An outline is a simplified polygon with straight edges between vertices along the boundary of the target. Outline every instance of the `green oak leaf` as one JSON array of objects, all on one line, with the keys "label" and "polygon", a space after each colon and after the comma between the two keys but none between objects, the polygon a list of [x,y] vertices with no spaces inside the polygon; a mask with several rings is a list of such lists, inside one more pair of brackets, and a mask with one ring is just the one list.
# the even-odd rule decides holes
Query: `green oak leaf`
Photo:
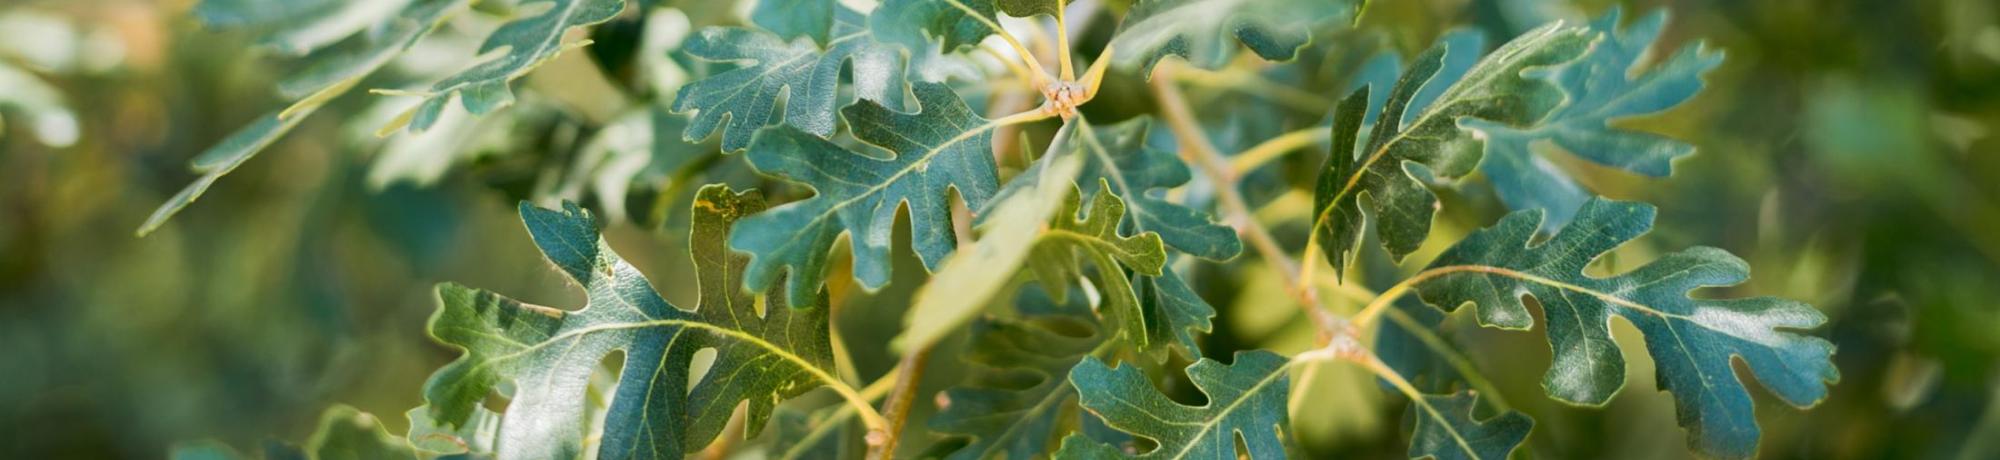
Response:
[{"label": "green oak leaf", "polygon": [[[262,457],[269,460],[359,460],[418,459],[418,454],[401,438],[390,434],[377,417],[345,405],[336,405],[323,412],[314,431],[309,437],[303,449],[287,443],[271,442],[265,444]],[[250,458],[223,443],[206,440],[176,445],[169,454],[169,458],[176,460],[233,460]]]},{"label": "green oak leaf", "polygon": [[953,52],[976,45],[993,32],[997,23],[996,8],[1005,6],[1011,15],[1022,16],[1043,11],[1054,13],[1054,0],[1001,0],[997,6],[995,0],[886,0],[869,15],[869,27],[883,41],[900,45],[912,50],[928,50],[932,42],[941,43],[943,52]]},{"label": "green oak leaf", "polygon": [[[1080,190],[1072,189],[1052,219],[1039,233],[1026,261],[1026,274],[1043,288],[1058,303],[1065,303],[1071,286],[1087,277],[1100,295],[1099,312],[1116,326],[1116,332],[1138,348],[1145,349],[1152,345],[1144,308],[1126,272],[1153,277],[1161,277],[1167,259],[1159,234],[1145,233],[1130,237],[1119,236],[1118,228],[1124,217],[1126,208],[1123,201],[1109,191],[1108,181],[1100,180],[1098,190],[1087,209],[1083,207]],[[1087,261],[1095,270],[1086,270],[1083,263]]]},{"label": "green oak leaf", "polygon": [[455,426],[445,426],[432,419],[430,406],[426,405],[412,409],[405,414],[410,426],[407,436],[408,443],[417,453],[420,458],[434,458],[464,454],[479,457],[491,457],[497,442],[500,423],[500,414],[482,407],[476,407],[466,422]]},{"label": "green oak leaf", "polygon": [[[1206,406],[1186,406],[1172,400],[1155,388],[1150,378],[1134,366],[1123,364],[1114,369],[1094,357],[1087,357],[1071,371],[1069,380],[1080,394],[1080,404],[1114,428],[1155,441],[1158,447],[1135,457],[1147,459],[1201,459],[1236,458],[1237,439],[1240,435],[1250,459],[1285,459],[1289,416],[1286,408],[1289,394],[1288,360],[1274,353],[1260,350],[1236,353],[1233,365],[1203,358],[1186,369],[1191,382],[1207,396]],[[1106,459],[1127,457],[1121,449],[1086,439],[1079,433],[1066,438],[1056,458]]]},{"label": "green oak leaf", "polygon": [[1264,59],[1275,61],[1290,61],[1312,38],[1310,26],[1325,21],[1345,21],[1357,15],[1359,7],[1354,0],[1142,0],[1135,3],[1126,14],[1110,44],[1117,49],[1113,62],[1126,67],[1139,63],[1143,75],[1150,76],[1155,65],[1167,56],[1178,56],[1196,67],[1214,69],[1225,63],[1234,48],[1231,39],[1239,42]]},{"label": "green oak leaf", "polygon": [[1475,418],[1477,396],[1467,391],[1446,395],[1424,394],[1421,401],[1412,401],[1414,424],[1412,438],[1407,454],[1411,458],[1432,458],[1436,460],[1459,460],[1504,459],[1527,438],[1534,425],[1533,420],[1520,412],[1508,411],[1483,420]]},{"label": "green oak leaf", "polygon": [[[1131,215],[1121,227],[1121,233],[1127,235],[1156,231],[1170,248],[1206,259],[1217,261],[1228,260],[1242,251],[1242,245],[1233,228],[1218,223],[1210,213],[1164,199],[1164,190],[1186,184],[1192,178],[1189,168],[1171,149],[1147,145],[1148,133],[1152,126],[1151,118],[1140,117],[1103,128],[1102,132],[1086,122],[1075,122],[1077,131],[1069,143],[1068,151],[1082,152],[1083,167],[1077,181],[1085,184],[1101,180],[1109,184],[1109,191],[1123,198]],[[1025,173],[1007,184],[1007,189],[1033,183],[1035,174]],[[1096,189],[1085,189],[1084,200],[1093,199]],[[1030,165],[1029,173],[1042,166],[1040,161]]]},{"label": "green oak leaf", "polygon": [[[1184,184],[1191,178],[1187,166],[1168,149],[1146,145],[1151,119],[1141,118],[1107,127],[1102,134],[1082,118],[1072,122],[1074,133],[1065,144],[1065,153],[1038,160],[1004,187],[999,195],[1008,197],[1018,188],[1039,185],[1040,171],[1049,158],[1069,156],[1081,159],[1082,169],[1075,180],[1080,183],[1099,182],[1107,187],[1083,188],[1082,200],[1094,200],[1101,189],[1123,198],[1129,216],[1121,221],[1119,235],[1126,236],[1154,233],[1169,247],[1211,260],[1225,260],[1241,252],[1241,244],[1232,228],[1218,224],[1208,213],[1160,198],[1159,191]],[[1146,335],[1142,342],[1160,352],[1177,344],[1183,356],[1192,359],[1201,357],[1194,333],[1210,331],[1214,309],[1164,264],[1158,276],[1133,273],[1129,284],[1139,299]],[[986,220],[989,213],[982,213],[981,220]]]},{"label": "green oak leaf", "polygon": [[382,68],[436,28],[446,16],[463,8],[467,0],[413,0],[398,14],[375,25],[376,32],[359,35],[335,48],[324,51],[301,71],[280,83],[283,92],[297,98],[289,107],[262,116],[196,157],[191,163],[191,170],[203,175],[179,192],[154,212],[137,230],[139,237],[149,234],[199,197],[218,180],[250,159],[294,128],[305,118],[329,101],[349,91],[363,79]]},{"label": "green oak leaf", "polygon": [[899,206],[907,204],[912,229],[911,243],[926,268],[934,271],[957,244],[950,215],[949,190],[955,190],[970,208],[981,209],[995,193],[998,181],[990,137],[998,124],[977,116],[947,85],[919,82],[912,86],[921,111],[906,114],[866,99],[841,110],[855,138],[893,153],[889,156],[854,151],[787,124],[760,130],[751,143],[748,160],[758,171],[811,187],[816,195],[745,219],[730,238],[730,245],[754,255],[745,278],[750,289],[763,289],[776,283],[782,270],[791,272],[787,296],[795,302],[807,300],[821,289],[831,247],[842,232],[848,233],[853,255],[853,273],[863,286],[871,289],[886,285],[890,274],[889,253],[893,223]]},{"label": "green oak leaf", "polygon": [[[584,455],[585,386],[601,361],[611,353],[624,351],[624,366],[605,418],[598,458],[680,458],[717,437],[736,405],[748,401],[747,437],[758,433],[776,403],[822,384],[835,381],[824,296],[796,309],[779,296],[755,295],[740,289],[739,276],[747,260],[724,247],[725,235],[739,217],[762,210],[763,200],[753,193],[735,194],[723,186],[707,186],[697,193],[690,239],[700,292],[700,308],[688,312],[667,303],[634,267],[620,259],[597,233],[595,218],[572,203],[553,211],[522,204],[522,218],[537,245],[555,266],[584,288],[589,300],[583,310],[569,311],[520,303],[485,291],[445,283],[438,288],[441,306],[429,324],[436,339],[466,353],[431,376],[424,391],[431,418],[443,427],[465,427],[486,398],[500,388],[512,387],[510,401],[500,420],[496,453],[499,458],[571,458]],[[697,350],[715,348],[713,362],[698,381],[690,382],[690,364]]]},{"label": "green oak leaf", "polygon": [[[707,27],[691,38],[682,49],[697,59],[748,64],[685,84],[678,91],[672,107],[675,112],[696,112],[682,136],[688,141],[701,140],[721,128],[724,151],[734,151],[747,147],[759,128],[781,123],[824,138],[832,135],[836,127],[836,104],[841,102],[839,85],[844,67],[851,67],[853,98],[874,101],[899,110],[904,104],[906,61],[900,49],[879,42],[860,24],[861,14],[842,8],[834,27],[836,35],[824,51],[810,40],[796,39],[786,43],[780,36],[754,29],[726,27]],[[775,114],[782,97],[784,114]]]},{"label": "green oak leaf", "polygon": [[1611,336],[1610,318],[1623,317],[1640,330],[1655,364],[1660,389],[1674,394],[1680,425],[1689,430],[1689,447],[1705,455],[1730,459],[1755,456],[1759,433],[1751,398],[1731,366],[1739,358],[1763,385],[1792,406],[1808,407],[1823,399],[1840,374],[1829,359],[1835,348],[1827,341],[1791,331],[1819,326],[1826,318],[1809,304],[1769,297],[1726,299],[1688,297],[1691,291],[1705,287],[1738,285],[1750,276],[1746,262],[1718,248],[1699,247],[1665,256],[1629,272],[1602,278],[1585,274],[1585,268],[1597,257],[1651,229],[1656,210],[1648,204],[1594,199],[1583,204],[1573,222],[1544,242],[1535,242],[1543,210],[1514,211],[1492,227],[1475,232],[1433,261],[1417,288],[1425,302],[1448,311],[1467,303],[1476,304],[1479,323],[1492,327],[1526,331],[1533,320],[1521,297],[1537,298],[1545,316],[1554,360],[1542,383],[1547,393],[1565,402],[1604,405],[1624,384],[1625,362]]},{"label": "green oak leaf", "polygon": [[446,105],[456,96],[469,114],[482,115],[512,105],[515,99],[509,84],[565,51],[588,42],[562,43],[562,37],[568,30],[609,21],[625,8],[625,0],[523,0],[516,11],[528,11],[528,16],[514,18],[493,31],[480,46],[479,53],[483,55],[503,49],[504,53],[484,61],[433,84],[422,100],[382,131],[389,132],[406,125],[414,131],[426,130],[436,122]]},{"label": "green oak leaf", "polygon": [[1443,66],[1448,47],[1436,46],[1418,57],[1394,86],[1364,143],[1360,131],[1370,88],[1360,88],[1337,104],[1333,129],[1333,148],[1317,180],[1312,236],[1337,273],[1350,264],[1349,254],[1359,248],[1365,221],[1359,195],[1369,194],[1379,237],[1395,261],[1413,251],[1426,239],[1438,201],[1412,167],[1439,178],[1458,178],[1470,172],[1479,159],[1479,139],[1459,127],[1464,119],[1481,119],[1513,126],[1532,123],[1564,100],[1560,88],[1541,79],[1524,76],[1524,72],[1573,60],[1591,46],[1593,35],[1585,29],[1552,24],[1527,33],[1480,60],[1463,77],[1443,91],[1416,116],[1401,123],[1407,109]]},{"label": "green oak leaf", "polygon": [[954,460],[994,459],[1025,460],[1047,453],[1066,414],[1074,414],[1073,403],[1076,393],[1064,378],[1080,360],[1112,342],[1092,324],[1088,303],[1073,295],[1070,303],[1056,303],[1040,290],[1029,290],[1020,297],[1021,318],[991,318],[972,323],[968,345],[962,359],[977,366],[965,383],[945,391],[940,401],[948,401],[927,424],[933,431],[970,440],[943,458]]},{"label": "green oak leaf", "polygon": [[1662,112],[1691,98],[1704,87],[1703,75],[1723,63],[1721,53],[1704,53],[1701,44],[1685,48],[1640,74],[1633,73],[1660,33],[1667,17],[1664,10],[1642,17],[1621,32],[1617,30],[1620,12],[1615,8],[1590,25],[1605,37],[1588,54],[1572,64],[1551,70],[1552,78],[1568,96],[1568,100],[1530,127],[1518,128],[1477,120],[1466,125],[1486,134],[1486,159],[1479,165],[1503,202],[1513,209],[1548,209],[1546,229],[1553,231],[1568,223],[1580,205],[1592,196],[1547,159],[1532,153],[1531,144],[1544,139],[1585,160],[1650,177],[1669,176],[1673,160],[1694,153],[1693,145],[1655,134],[1618,129],[1609,125],[1613,120]]},{"label": "green oak leaf", "polygon": [[837,0],[759,0],[751,14],[751,20],[758,26],[788,40],[800,37],[809,37],[815,42],[823,45],[829,43],[835,24],[836,9],[843,14],[848,13],[845,8],[840,7]]}]

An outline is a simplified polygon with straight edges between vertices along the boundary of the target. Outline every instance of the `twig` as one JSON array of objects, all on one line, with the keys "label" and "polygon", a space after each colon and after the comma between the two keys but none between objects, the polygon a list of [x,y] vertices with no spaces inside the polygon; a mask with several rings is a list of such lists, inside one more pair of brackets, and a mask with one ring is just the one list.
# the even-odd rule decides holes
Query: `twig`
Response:
[{"label": "twig", "polygon": [[1200,127],[1173,77],[1178,65],[1170,61],[1157,66],[1150,82],[1164,118],[1181,145],[1183,159],[1193,164],[1214,183],[1218,198],[1231,223],[1272,268],[1285,276],[1291,295],[1313,320],[1321,332],[1319,343],[1326,344],[1345,329],[1338,318],[1321,308],[1316,289],[1298,275],[1298,266],[1266,230],[1253,218],[1251,210],[1235,187],[1238,179],[1227,161],[1217,150]]},{"label": "twig", "polygon": [[874,460],[882,460],[892,458],[910,409],[930,351],[930,347],[920,347],[905,354],[899,364],[895,387],[891,390],[888,398],[883,404],[882,410],[887,414],[888,424],[884,431],[870,432],[867,439],[870,449],[867,458]]}]

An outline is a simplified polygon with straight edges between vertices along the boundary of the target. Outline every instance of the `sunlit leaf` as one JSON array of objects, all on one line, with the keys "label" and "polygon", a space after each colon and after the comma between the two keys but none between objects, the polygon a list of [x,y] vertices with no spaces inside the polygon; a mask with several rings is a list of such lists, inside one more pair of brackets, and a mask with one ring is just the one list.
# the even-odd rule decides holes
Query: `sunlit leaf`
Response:
[{"label": "sunlit leaf", "polygon": [[[826,382],[834,382],[825,298],[795,309],[778,297],[766,297],[739,290],[738,276],[747,258],[730,252],[722,243],[735,219],[762,209],[762,198],[714,186],[702,189],[697,198],[691,240],[702,304],[695,311],[681,310],[665,302],[637,270],[619,258],[599,236],[591,215],[569,203],[561,210],[545,210],[522,204],[522,217],[537,245],[556,267],[586,290],[589,300],[582,310],[570,311],[525,304],[487,292],[449,284],[438,287],[442,306],[431,321],[431,333],[440,341],[465,351],[461,358],[435,373],[424,388],[431,416],[441,427],[465,427],[487,397],[503,387],[514,388],[500,421],[496,452],[499,458],[568,458],[582,455],[585,448],[583,388],[605,355],[623,351],[625,363],[605,420],[598,458],[681,458],[682,453],[700,449],[719,434],[735,406],[749,402],[748,435],[759,431],[776,403]],[[693,382],[689,366],[697,349],[715,348],[713,364]]]},{"label": "sunlit leaf", "polygon": [[996,318],[972,323],[965,361],[976,365],[974,373],[962,384],[944,392],[941,400],[947,403],[927,423],[932,430],[943,434],[967,438],[969,442],[944,458],[960,460],[1003,458],[1013,460],[1033,459],[1051,451],[1066,414],[1074,414],[1075,389],[1064,380],[1071,368],[1092,351],[1112,343],[1095,326],[1087,302],[1073,295],[1070,303],[1057,303],[1032,289],[1021,296],[1022,316],[1017,319]]},{"label": "sunlit leaf", "polygon": [[1603,405],[1625,384],[1625,361],[1611,335],[1610,318],[1623,317],[1642,332],[1662,389],[1673,394],[1681,426],[1689,430],[1689,447],[1703,454],[1727,459],[1755,456],[1759,433],[1750,396],[1731,365],[1740,359],[1764,386],[1792,406],[1808,407],[1823,399],[1838,374],[1830,359],[1834,347],[1827,341],[1793,331],[1819,326],[1826,318],[1807,304],[1771,297],[1723,299],[1689,297],[1695,289],[1739,284],[1749,277],[1748,264],[1720,249],[1699,247],[1668,255],[1626,273],[1600,278],[1584,274],[1586,266],[1606,252],[1650,230],[1656,212],[1651,205],[1594,199],[1585,203],[1572,223],[1544,242],[1534,242],[1543,213],[1538,210],[1513,212],[1492,227],[1474,233],[1439,257],[1426,272],[1433,275],[1417,286],[1426,303],[1448,310],[1475,303],[1480,324],[1507,329],[1528,330],[1533,320],[1522,297],[1535,297],[1545,315],[1554,359],[1542,385],[1555,398],[1577,404]]},{"label": "sunlit leaf", "polygon": [[1422,401],[1412,401],[1414,425],[1411,442],[1407,454],[1411,458],[1432,458],[1438,460],[1459,460],[1504,459],[1527,438],[1534,425],[1533,420],[1520,412],[1508,411],[1482,420],[1475,415],[1477,397],[1468,391],[1447,395],[1423,395]]}]

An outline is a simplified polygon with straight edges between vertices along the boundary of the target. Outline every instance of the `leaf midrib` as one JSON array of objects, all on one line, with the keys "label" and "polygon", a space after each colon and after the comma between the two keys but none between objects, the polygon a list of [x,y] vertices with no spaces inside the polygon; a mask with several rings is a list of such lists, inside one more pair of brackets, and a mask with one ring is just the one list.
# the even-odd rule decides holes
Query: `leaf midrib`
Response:
[{"label": "leaf midrib", "polygon": [[[1401,126],[1397,133],[1375,150],[1357,167],[1338,193],[1334,197],[1327,208],[1320,209],[1314,221],[1315,227],[1323,224],[1332,210],[1341,207],[1340,202],[1351,194],[1362,176],[1361,172],[1369,170],[1376,161],[1386,156],[1392,147],[1409,138],[1410,134],[1416,130],[1411,128],[1422,126],[1447,108],[1472,99],[1457,98],[1460,86],[1470,81],[1462,80],[1452,85],[1442,96],[1455,96],[1451,98],[1441,98],[1431,104],[1425,112],[1406,126]],[[1507,72],[1488,72],[1477,80],[1470,80],[1480,85],[1485,85]],[[1502,56],[1487,56],[1481,60],[1492,59],[1496,62],[1534,49],[1524,46],[1514,54]],[[1397,123],[1401,125],[1400,120],[1377,120],[1377,123]],[[1551,28],[1545,35],[1561,30],[1557,28]],[[1479,70],[1480,65],[1475,65],[1471,70]]]}]

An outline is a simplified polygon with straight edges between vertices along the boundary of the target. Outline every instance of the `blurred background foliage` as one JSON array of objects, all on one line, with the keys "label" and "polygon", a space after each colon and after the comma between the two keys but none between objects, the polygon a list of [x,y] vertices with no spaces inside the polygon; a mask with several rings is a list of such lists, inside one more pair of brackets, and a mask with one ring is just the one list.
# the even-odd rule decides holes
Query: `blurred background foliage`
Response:
[{"label": "blurred background foliage", "polygon": [[[192,178],[186,160],[284,101],[272,88],[299,60],[255,44],[256,30],[206,30],[191,18],[192,0],[9,0],[0,7],[0,456],[12,458],[159,457],[172,442],[213,437],[244,447],[269,437],[301,439],[325,406],[345,402],[381,416],[398,433],[425,377],[453,355],[422,332],[439,280],[498,288],[538,305],[579,305],[582,298],[542,264],[512,212],[516,200],[578,199],[617,219],[607,236],[677,304],[694,303],[684,209],[693,186],[710,181],[773,188],[710,144],[679,142],[681,118],[662,111],[676,86],[710,67],[672,51],[690,29],[743,22],[748,1],[637,1],[618,19],[590,32],[598,44],[560,58],[519,83],[521,104],[493,116],[445,122],[431,134],[377,139],[372,132],[410,101],[360,93],[340,98],[156,233],[136,239],[131,230]],[[1802,298],[1825,311],[1843,377],[1826,403],[1802,413],[1755,389],[1766,458],[2000,458],[2000,208],[2000,6],[1988,0],[1675,0],[1623,2],[1625,12],[1665,9],[1673,15],[1659,50],[1705,42],[1729,56],[1696,99],[1664,114],[1624,122],[1698,145],[1668,179],[1648,179],[1550,154],[1594,191],[1660,205],[1659,229],[1605,263],[1607,271],[1642,263],[1660,250],[1710,244],[1743,255],[1754,268],[1753,282],[1727,292]],[[1326,108],[1376,51],[1415,53],[1455,26],[1475,27],[1497,43],[1549,20],[1594,18],[1617,1],[1377,0],[1357,29],[1325,32],[1298,62],[1277,66],[1248,63],[1246,74],[1311,96],[1193,82],[1195,104],[1256,104],[1253,115],[1205,120],[1223,151],[1237,151],[1276,134],[1322,122]],[[1669,396],[1654,391],[1652,367],[1629,324],[1616,326],[1631,365],[1627,389],[1604,409],[1571,408],[1543,397],[1537,383],[1550,354],[1540,335],[1483,329],[1458,316],[1441,328],[1537,426],[1521,456],[1555,458],[1686,457]],[[1294,402],[1302,455],[1389,458],[1402,453],[1402,408],[1363,371],[1328,365],[1309,398]],[[1277,278],[1247,254],[1227,264],[1194,263],[1195,285],[1222,313],[1203,351],[1214,357],[1246,348],[1303,349],[1312,333],[1280,296]],[[489,1],[452,21],[364,88],[415,88],[463,66],[513,2]],[[847,337],[888,337],[923,273],[901,242],[896,279],[880,293],[835,284],[837,323]],[[1255,172],[1245,186],[1293,249],[1302,246],[1306,229],[1295,198],[1325,154],[1313,152]],[[1477,177],[1445,195],[1446,212],[1413,266],[1504,211]],[[1119,73],[1085,115],[1104,124],[1152,110],[1141,79]],[[856,370],[872,377],[895,365],[879,340],[849,340]],[[1084,25],[1085,52],[1100,48],[1115,22],[1100,16]],[[925,395],[959,380],[942,370],[926,380]],[[996,93],[976,107],[1026,104]],[[773,192],[787,200],[806,192],[781,185]],[[1027,130],[1045,142],[1051,123]]]}]

